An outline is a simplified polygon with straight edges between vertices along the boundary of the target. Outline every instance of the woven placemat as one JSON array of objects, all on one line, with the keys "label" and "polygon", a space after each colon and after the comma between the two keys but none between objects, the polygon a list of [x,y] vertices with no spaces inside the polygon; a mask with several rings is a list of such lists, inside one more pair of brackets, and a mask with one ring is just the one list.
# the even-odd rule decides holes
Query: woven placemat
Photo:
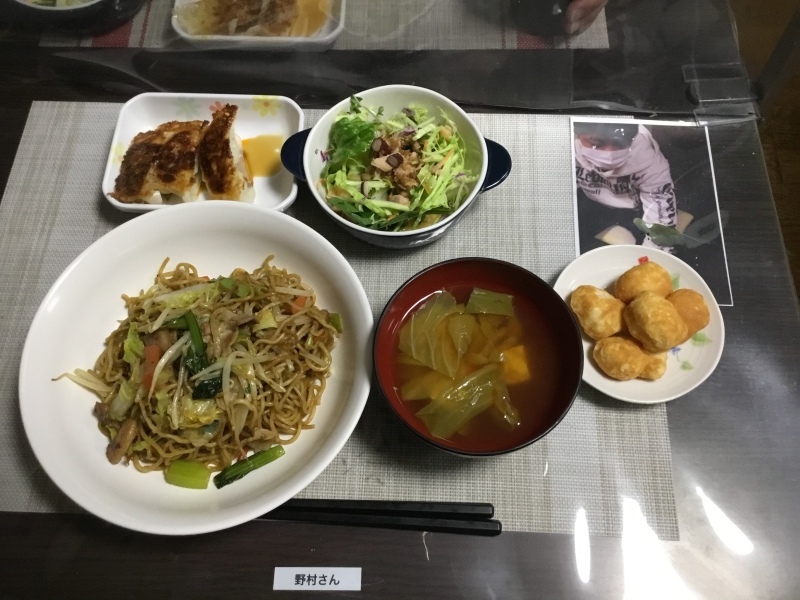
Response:
[{"label": "woven placemat", "polygon": [[[493,502],[506,530],[572,534],[578,512],[584,508],[591,534],[620,537],[622,530],[622,505],[626,499],[637,502],[653,531],[662,539],[678,539],[666,410],[663,405],[641,406],[615,402],[584,385],[566,419],[544,439],[527,448],[505,456],[476,460],[463,459],[425,446],[394,418],[379,395],[373,392],[357,429],[336,460],[300,495],[304,497]],[[0,510],[41,512],[78,510],[46,477],[32,454],[21,425],[18,406],[17,373],[22,347],[32,318],[43,296],[64,268],[95,239],[132,216],[115,211],[100,195],[100,183],[120,104],[39,103],[33,105],[0,208],[0,276],[6,284],[0,290],[0,449]],[[472,114],[486,136],[506,146],[514,159],[513,173],[501,186],[483,195],[475,208],[444,239],[418,250],[399,252],[366,246],[333,224],[303,190],[289,212],[321,232],[346,256],[362,280],[376,317],[393,292],[411,275],[436,262],[462,256],[483,256],[515,262],[553,283],[558,273],[575,257],[569,117],[556,116]],[[306,111],[307,125],[313,125],[322,112]]]},{"label": "woven placemat", "polygon": [[[344,29],[332,48],[340,50],[364,50],[369,49],[392,50],[544,49],[549,48],[592,49],[608,49],[609,43],[604,10],[587,30],[576,36],[541,37],[518,31],[509,20],[507,3],[500,0],[347,0]],[[49,33],[40,40],[44,47],[105,47],[164,48],[181,40],[171,26],[173,1],[148,0],[138,14],[129,22],[112,31],[92,37],[77,37],[73,35]]]}]

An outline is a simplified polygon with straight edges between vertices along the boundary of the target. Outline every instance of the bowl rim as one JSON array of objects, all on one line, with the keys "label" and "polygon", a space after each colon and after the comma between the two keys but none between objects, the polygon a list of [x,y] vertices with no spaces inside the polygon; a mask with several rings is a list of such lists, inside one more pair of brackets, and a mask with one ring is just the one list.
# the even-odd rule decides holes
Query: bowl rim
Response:
[{"label": "bowl rim", "polygon": [[481,169],[472,191],[457,209],[435,224],[422,228],[406,231],[391,232],[372,229],[354,223],[338,215],[321,196],[315,183],[317,176],[311,176],[307,164],[313,150],[310,143],[306,142],[303,152],[303,170],[311,193],[323,210],[338,223],[357,232],[388,238],[409,238],[434,231],[456,220],[475,200],[481,192],[481,187],[488,171],[488,150],[485,138],[481,130],[469,115],[456,102],[436,91],[425,87],[407,84],[388,84],[353,93],[341,100],[323,114],[310,130],[307,139],[313,138],[318,132],[323,121],[331,114],[341,112],[347,105],[351,96],[362,96],[380,91],[395,90],[430,96],[446,105],[447,109],[456,112],[469,123],[476,133],[482,152]]},{"label": "bowl rim", "polygon": [[[509,261],[485,257],[468,256],[445,260],[429,266],[413,275],[400,285],[387,302],[375,323],[372,344],[372,361],[374,377],[378,390],[398,420],[418,437],[435,447],[455,455],[467,457],[489,457],[511,453],[524,448],[542,439],[558,426],[570,411],[581,388],[585,363],[581,334],[578,322],[562,298],[551,285],[530,270]],[[445,268],[453,263],[477,262],[491,264],[518,271],[521,275],[538,279],[564,306],[565,313],[572,323],[579,366],[574,388],[565,407],[557,419],[538,435],[515,446],[506,449],[487,451],[469,451],[444,445],[431,436],[425,435],[410,424],[398,410],[385,392],[377,357],[382,328],[390,308],[404,290],[415,280],[432,271]]]},{"label": "bowl rim", "polygon": [[13,0],[21,5],[34,10],[39,10],[47,12],[65,12],[76,11],[90,7],[107,1],[108,0],[87,0],[81,4],[69,6],[46,6],[34,4],[25,0]]}]

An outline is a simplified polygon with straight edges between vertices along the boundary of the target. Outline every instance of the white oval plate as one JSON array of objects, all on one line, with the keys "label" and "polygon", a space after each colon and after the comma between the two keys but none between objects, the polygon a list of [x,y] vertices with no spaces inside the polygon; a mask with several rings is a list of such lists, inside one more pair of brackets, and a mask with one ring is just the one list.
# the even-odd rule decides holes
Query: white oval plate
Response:
[{"label": "white oval plate", "polygon": [[[371,378],[372,313],[361,283],[344,257],[324,238],[304,224],[281,213],[246,205],[210,202],[189,204],[145,214],[109,232],[84,251],[59,277],[43,301],[31,325],[23,350],[19,379],[20,406],[24,428],[37,459],[55,484],[78,505],[103,519],[129,529],[160,534],[195,534],[231,527],[264,514],[288,500],[314,480],[342,448],[355,427],[365,405]],[[313,422],[315,427],[302,433],[296,442],[287,446],[285,456],[223,489],[189,490],[167,484],[161,472],[141,474],[133,466],[111,465],[105,458],[106,439],[100,432],[92,412],[96,396],[66,379],[51,381],[54,377],[77,368],[91,368],[103,348],[105,338],[127,314],[120,294],[134,294],[150,286],[163,259],[170,256],[170,266],[184,261],[193,263],[203,275],[229,274],[237,266],[253,271],[270,254],[276,255],[272,264],[299,274],[317,293],[320,306],[342,314],[345,330],[334,348],[332,373]]]},{"label": "white oval plate", "polygon": [[[233,129],[242,140],[261,135],[279,135],[285,140],[302,129],[304,124],[304,114],[300,107],[292,100],[283,96],[179,93],[144,93],[134,97],[124,104],[119,115],[112,142],[102,183],[102,191],[108,202],[117,209],[127,212],[146,212],[176,205],[174,201],[162,204],[122,203],[110,195],[113,191],[123,158],[132,140],[138,133],[151,130],[168,121],[210,120],[215,109],[227,103],[239,106]],[[253,183],[255,196],[252,204],[280,211],[286,210],[295,200],[298,188],[293,176],[281,165],[280,172],[270,177],[255,177]],[[206,201],[206,194],[202,185],[198,201]]]},{"label": "white oval plate", "polygon": [[703,295],[710,310],[710,324],[692,339],[668,353],[667,371],[661,379],[654,381],[638,379],[627,381],[617,381],[606,376],[596,365],[592,357],[593,340],[583,333],[585,360],[583,380],[596,389],[614,398],[632,403],[651,404],[673,400],[686,394],[704,382],[715,369],[720,359],[724,345],[725,331],[721,313],[713,294],[705,282],[694,269],[683,261],[661,250],[631,245],[613,245],[599,248],[583,254],[564,269],[553,288],[568,303],[571,292],[579,286],[585,284],[608,290],[622,273],[638,264],[640,258],[644,257],[663,266],[671,275],[676,287],[691,288]]}]

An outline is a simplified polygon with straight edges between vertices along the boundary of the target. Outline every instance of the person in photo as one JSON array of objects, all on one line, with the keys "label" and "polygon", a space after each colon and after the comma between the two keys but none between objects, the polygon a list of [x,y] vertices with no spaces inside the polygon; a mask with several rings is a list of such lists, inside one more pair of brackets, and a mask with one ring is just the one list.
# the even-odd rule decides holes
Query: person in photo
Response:
[{"label": "person in photo", "polygon": [[669,164],[649,130],[639,124],[574,122],[574,134],[576,179],[579,209],[582,222],[580,243],[582,252],[609,242],[603,236],[614,236],[613,243],[639,244],[672,252],[674,247],[658,244],[632,223],[637,216],[647,223],[677,227],[677,212],[675,192]]}]

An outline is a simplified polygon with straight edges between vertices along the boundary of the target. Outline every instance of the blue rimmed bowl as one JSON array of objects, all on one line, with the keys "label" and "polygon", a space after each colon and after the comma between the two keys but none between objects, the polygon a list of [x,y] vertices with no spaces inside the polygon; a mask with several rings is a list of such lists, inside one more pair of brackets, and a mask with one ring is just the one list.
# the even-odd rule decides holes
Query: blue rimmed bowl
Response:
[{"label": "blue rimmed bowl", "polygon": [[281,156],[284,167],[302,181],[307,181],[314,197],[329,217],[354,236],[373,245],[400,249],[420,246],[433,242],[443,236],[473,207],[480,193],[490,190],[504,181],[510,172],[512,163],[509,153],[503,146],[484,137],[475,123],[456,103],[435,91],[410,85],[389,85],[367,90],[357,94],[364,105],[374,109],[383,107],[385,115],[393,115],[412,104],[424,107],[432,114],[439,114],[440,108],[454,122],[466,145],[466,166],[478,177],[472,189],[460,206],[433,225],[407,231],[394,232],[371,229],[352,222],[333,209],[318,186],[324,166],[324,151],[330,147],[329,137],[331,128],[337,116],[349,109],[350,99],[346,98],[327,111],[313,128],[302,131],[289,138],[282,147]]}]

